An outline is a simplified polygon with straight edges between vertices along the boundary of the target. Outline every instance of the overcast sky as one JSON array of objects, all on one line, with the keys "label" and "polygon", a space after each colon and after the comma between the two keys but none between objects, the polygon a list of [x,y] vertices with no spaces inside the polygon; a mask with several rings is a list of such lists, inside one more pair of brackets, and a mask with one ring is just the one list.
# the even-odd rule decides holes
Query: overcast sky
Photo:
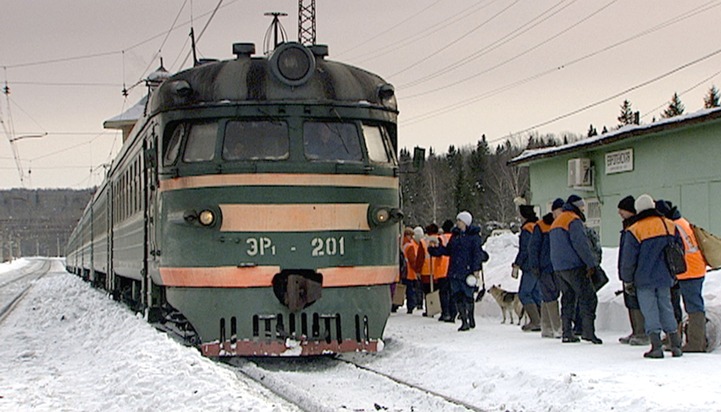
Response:
[{"label": "overcast sky", "polygon": [[[444,153],[450,145],[473,145],[484,133],[493,145],[512,135],[525,136],[530,132],[585,135],[591,123],[598,129],[615,127],[623,100],[627,98],[646,124],[659,116],[675,91],[680,95],[687,113],[702,109],[704,96],[712,85],[721,86],[721,1],[695,0],[371,0],[355,1],[317,0],[317,43],[329,45],[329,59],[343,61],[379,74],[396,87],[399,106],[399,137],[401,147],[424,146]],[[171,73],[188,67],[190,19],[198,36],[202,32],[219,0],[132,0],[122,1],[72,0],[0,0],[0,81],[11,89],[9,97],[0,94],[0,188],[22,187],[8,138],[48,133],[43,138],[23,137],[15,142],[27,188],[69,187],[82,188],[100,184],[103,168],[120,148],[120,134],[102,129],[102,123],[136,103],[146,91],[142,85],[132,89],[126,100],[121,93],[159,66],[160,55]],[[282,21],[290,39],[297,40],[297,0],[224,0],[197,43],[201,57],[232,59],[232,42],[254,42],[260,54],[270,20],[263,12],[278,11],[289,13]]]}]

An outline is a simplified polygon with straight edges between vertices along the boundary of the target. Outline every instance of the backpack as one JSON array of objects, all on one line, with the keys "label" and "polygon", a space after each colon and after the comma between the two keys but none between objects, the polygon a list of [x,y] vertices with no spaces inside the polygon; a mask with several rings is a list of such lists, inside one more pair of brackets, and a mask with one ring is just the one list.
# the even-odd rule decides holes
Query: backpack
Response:
[{"label": "backpack", "polygon": [[698,242],[701,251],[708,265],[714,269],[721,267],[721,239],[702,228],[692,224],[691,225],[695,236]]}]

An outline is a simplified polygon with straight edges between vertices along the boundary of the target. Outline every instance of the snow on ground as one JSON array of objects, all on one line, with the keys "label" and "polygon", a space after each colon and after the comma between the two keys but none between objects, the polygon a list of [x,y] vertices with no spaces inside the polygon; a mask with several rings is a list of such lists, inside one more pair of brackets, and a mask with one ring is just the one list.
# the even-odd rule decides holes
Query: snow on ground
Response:
[{"label": "snow on ground", "polygon": [[[459,333],[454,325],[422,317],[418,311],[408,316],[403,309],[390,316],[385,335],[385,350],[377,354],[352,354],[344,355],[368,366],[490,411],[720,411],[721,349],[709,354],[686,354],[678,359],[646,360],[641,355],[648,348],[619,345],[617,338],[630,332],[622,297],[613,293],[621,288],[616,272],[617,249],[604,249],[603,266],[612,281],[599,292],[597,332],[605,344],[562,344],[556,339],[541,339],[538,333],[523,333],[517,325],[500,325],[500,311],[488,293],[476,307],[478,326],[472,331]],[[150,411],[195,410],[284,411],[290,408],[253,384],[240,380],[227,367],[202,358],[195,349],[186,348],[158,332],[139,317],[64,270],[58,259],[49,275],[38,281],[27,297],[0,326],[0,410],[63,410]],[[489,239],[485,246],[491,257],[484,270],[487,289],[494,283],[515,292],[519,282],[510,277],[511,263],[517,250],[517,237],[506,235]],[[721,273],[710,272],[704,286],[709,314],[720,313]],[[307,371],[290,368],[285,375],[305,374],[310,381],[314,374],[334,374],[327,368],[312,368]],[[373,399],[359,399],[353,411],[375,411]],[[18,268],[17,260],[9,270],[6,264],[0,265],[0,277]],[[340,393],[349,387],[327,385],[321,390]]]}]

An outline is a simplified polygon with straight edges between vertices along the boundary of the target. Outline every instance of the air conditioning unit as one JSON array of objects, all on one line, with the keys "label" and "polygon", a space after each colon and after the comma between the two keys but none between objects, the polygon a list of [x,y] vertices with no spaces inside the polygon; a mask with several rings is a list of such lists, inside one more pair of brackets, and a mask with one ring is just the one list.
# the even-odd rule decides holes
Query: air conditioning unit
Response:
[{"label": "air conditioning unit", "polygon": [[575,158],[568,161],[568,170],[567,177],[568,187],[572,187],[578,189],[593,189],[593,170],[591,160],[588,158]]}]

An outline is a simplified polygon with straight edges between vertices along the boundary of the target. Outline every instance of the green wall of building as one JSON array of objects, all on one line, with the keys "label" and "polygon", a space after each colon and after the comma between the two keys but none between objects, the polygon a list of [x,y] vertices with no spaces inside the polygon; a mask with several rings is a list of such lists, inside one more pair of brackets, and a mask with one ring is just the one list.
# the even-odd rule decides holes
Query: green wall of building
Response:
[{"label": "green wall of building", "polygon": [[[721,143],[721,118],[679,127],[659,132],[652,132],[591,148],[580,147],[576,150],[547,158],[532,160],[526,164],[530,169],[531,202],[540,206],[542,213],[547,213],[549,204],[557,197],[567,198],[572,192],[589,199],[597,198],[600,204],[600,226],[601,240],[604,246],[617,246],[621,224],[617,211],[617,203],[629,194],[635,197],[647,192],[655,199],[666,199],[672,201],[689,221],[721,236]],[[567,186],[568,159],[586,157],[592,160],[594,172],[594,186],[592,191],[576,190]],[[614,174],[605,174],[605,154],[625,149],[633,149],[633,170]]]}]

